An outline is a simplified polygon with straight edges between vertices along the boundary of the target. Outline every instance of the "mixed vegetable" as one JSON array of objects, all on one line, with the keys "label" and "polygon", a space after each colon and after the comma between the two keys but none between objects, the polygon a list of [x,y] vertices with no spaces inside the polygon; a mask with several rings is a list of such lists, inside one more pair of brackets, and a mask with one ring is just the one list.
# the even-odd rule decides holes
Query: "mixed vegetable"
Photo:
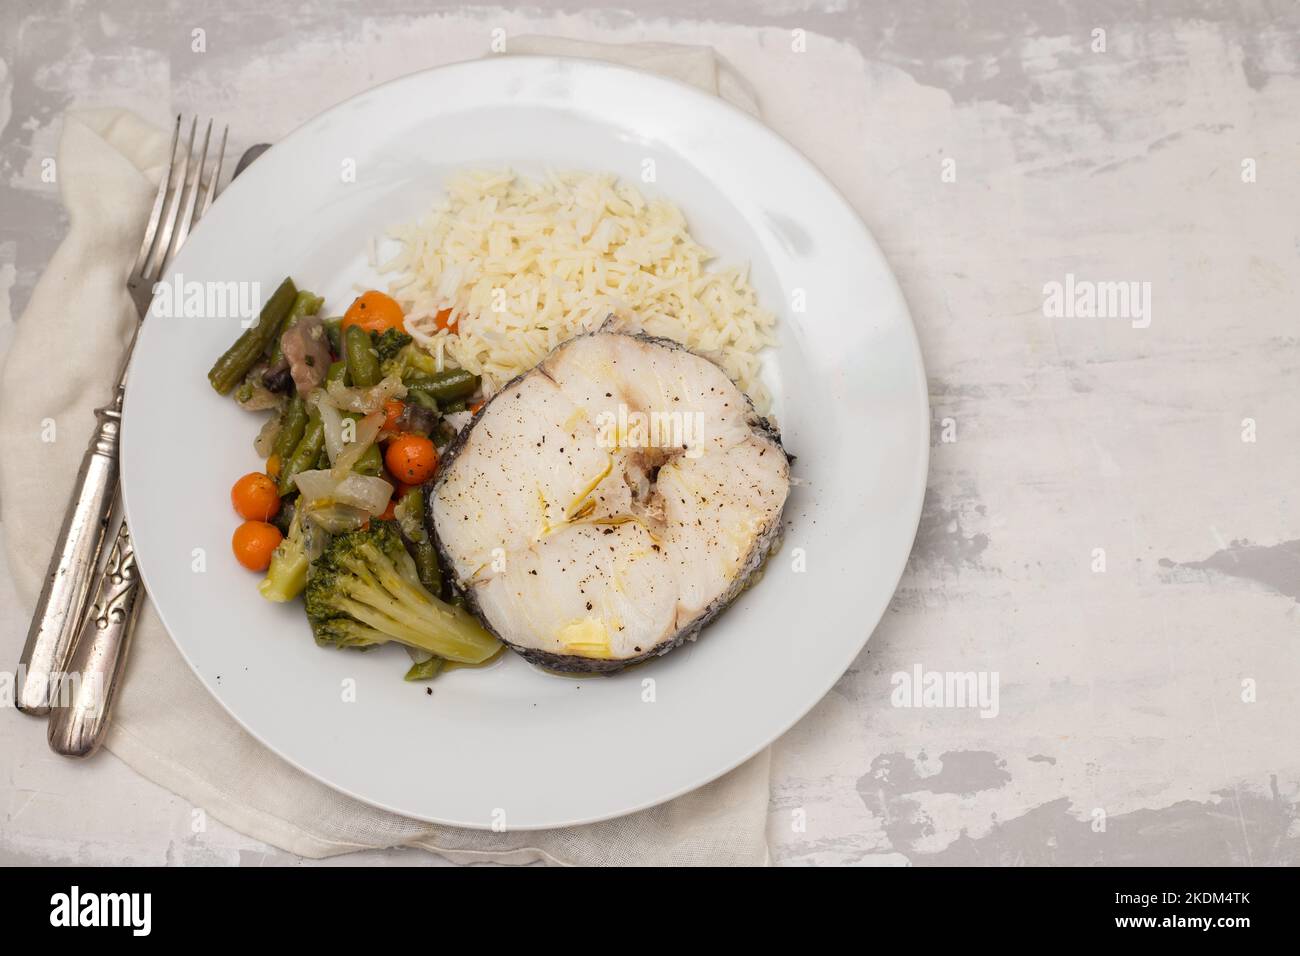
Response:
[{"label": "mixed vegetable", "polygon": [[481,384],[479,377],[461,369],[442,368],[405,333],[401,305],[383,292],[369,291],[358,297],[340,318],[322,318],[323,299],[285,279],[266,303],[256,324],[247,329],[207,373],[212,386],[250,411],[273,411],[254,443],[265,469],[242,476],[231,489],[231,502],[244,522],[233,532],[232,549],[241,566],[264,574],[258,590],[267,601],[288,602],[301,595],[318,645],[363,648],[393,641],[406,645],[413,662],[406,679],[419,681],[435,676],[447,662],[476,665],[493,656],[501,646],[468,611],[441,569],[423,518],[423,485],[436,477],[440,451],[456,434],[446,417],[464,411]]}]

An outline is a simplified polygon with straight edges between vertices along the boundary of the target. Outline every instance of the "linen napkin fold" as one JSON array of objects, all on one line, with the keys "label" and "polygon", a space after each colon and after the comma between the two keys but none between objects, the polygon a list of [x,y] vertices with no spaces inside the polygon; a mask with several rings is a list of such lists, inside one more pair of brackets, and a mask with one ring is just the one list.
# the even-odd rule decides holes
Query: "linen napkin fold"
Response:
[{"label": "linen napkin fold", "polygon": [[[765,828],[769,790],[767,750],[715,782],[660,806],[599,824],[545,831],[495,833],[432,825],[371,807],[334,791],[281,760],[248,735],[203,688],[170,640],[151,605],[145,604],[106,747],[143,776],[171,790],[238,831],[305,857],[325,857],[373,847],[416,846],[460,862],[680,865],[755,865],[767,863]],[[33,604],[48,558],[48,549],[23,547],[22,542],[53,542],[82,451],[94,424],[92,409],[106,400],[136,317],[125,284],[168,151],[169,136],[125,110],[96,110],[66,115],[56,164],[61,193],[70,221],[68,233],[39,280],[17,330],[0,379],[0,448],[0,522],[19,594]],[[632,65],[694,84],[757,115],[757,105],[746,84],[708,48],[646,43],[619,46],[543,37],[511,38],[509,52],[581,56]],[[6,653],[16,661],[22,635],[15,636]],[[62,357],[58,374],[49,374],[49,355]]]}]

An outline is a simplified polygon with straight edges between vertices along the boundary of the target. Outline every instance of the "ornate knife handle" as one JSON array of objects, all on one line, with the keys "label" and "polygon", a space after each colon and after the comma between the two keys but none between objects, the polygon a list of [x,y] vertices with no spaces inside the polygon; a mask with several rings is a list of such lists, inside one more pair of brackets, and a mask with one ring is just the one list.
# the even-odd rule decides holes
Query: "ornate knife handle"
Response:
[{"label": "ornate knife handle", "polygon": [[91,611],[75,644],[66,669],[67,674],[57,698],[53,697],[48,729],[49,746],[56,752],[66,756],[86,757],[94,753],[103,742],[109,722],[110,709],[119,683],[143,595],[128,528],[123,520],[98,585]]},{"label": "ornate knife handle", "polygon": [[15,694],[17,708],[27,714],[42,716],[50,712],[51,690],[62,681],[62,672],[85,611],[87,598],[98,564],[119,481],[118,450],[125,372],[109,404],[95,411],[99,422],[82,459],[71,499],[53,551],[20,661]]}]

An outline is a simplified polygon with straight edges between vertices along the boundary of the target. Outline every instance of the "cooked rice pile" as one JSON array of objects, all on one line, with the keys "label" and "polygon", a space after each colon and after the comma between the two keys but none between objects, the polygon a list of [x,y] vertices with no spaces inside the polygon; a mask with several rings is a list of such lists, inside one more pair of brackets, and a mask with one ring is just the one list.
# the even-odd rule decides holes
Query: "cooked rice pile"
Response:
[{"label": "cooked rice pile", "polygon": [[[489,393],[536,364],[560,342],[599,327],[613,313],[618,327],[671,338],[716,361],[765,413],[770,399],[760,377],[759,350],[773,344],[774,315],[759,308],[745,269],[704,270],[712,255],[691,238],[681,211],[664,200],[646,200],[636,189],[605,174],[553,174],[534,182],[509,173],[475,172],[458,175],[447,185],[448,198],[423,221],[394,229],[390,235],[401,243],[401,252],[379,268],[396,276],[389,290],[408,309],[407,330],[439,358],[483,376]],[[433,315],[448,307],[457,335],[437,328]]]}]

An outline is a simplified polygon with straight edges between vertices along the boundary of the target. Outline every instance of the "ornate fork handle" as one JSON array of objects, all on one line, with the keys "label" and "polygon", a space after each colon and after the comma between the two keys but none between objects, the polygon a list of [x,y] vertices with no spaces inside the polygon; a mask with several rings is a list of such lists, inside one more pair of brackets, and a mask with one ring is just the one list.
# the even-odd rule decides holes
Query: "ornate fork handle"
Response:
[{"label": "ornate fork handle", "polygon": [[119,479],[118,449],[125,378],[124,370],[110,402],[95,412],[98,422],[79,467],[71,500],[56,541],[20,661],[15,697],[18,710],[37,716],[48,714],[51,706],[51,689],[61,683],[69,651],[78,631],[104,543],[106,527],[110,519]]},{"label": "ornate fork handle", "polygon": [[143,592],[139,579],[129,532],[123,521],[98,584],[91,612],[83,624],[85,631],[76,642],[49,721],[48,736],[50,748],[63,755],[84,757],[93,754],[103,742],[108,725],[110,710],[126,659]]}]

